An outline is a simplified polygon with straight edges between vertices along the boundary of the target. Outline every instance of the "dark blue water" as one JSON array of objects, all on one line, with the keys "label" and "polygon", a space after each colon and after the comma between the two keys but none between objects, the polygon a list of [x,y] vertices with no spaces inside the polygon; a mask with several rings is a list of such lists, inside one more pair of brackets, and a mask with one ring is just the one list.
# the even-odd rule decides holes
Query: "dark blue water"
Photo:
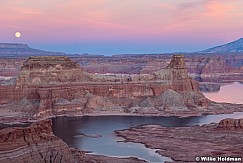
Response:
[{"label": "dark blue water", "polygon": [[[243,113],[233,113],[235,114],[212,115],[197,117],[189,117],[185,118],[173,117],[147,117],[125,116],[109,116],[87,117],[60,117],[53,119],[54,134],[61,138],[71,147],[79,148],[83,150],[92,151],[93,153],[105,155],[110,156],[114,156],[125,157],[132,156],[140,158],[146,160],[150,162],[162,162],[171,159],[158,155],[154,150],[146,148],[144,145],[137,143],[130,143],[116,142],[123,139],[116,136],[114,132],[116,130],[126,129],[135,126],[147,124],[156,124],[164,126],[173,127],[178,127],[198,125],[206,124],[214,122],[216,123],[225,118],[243,118]],[[102,136],[95,138],[85,136],[83,134],[87,135],[96,136]]]}]

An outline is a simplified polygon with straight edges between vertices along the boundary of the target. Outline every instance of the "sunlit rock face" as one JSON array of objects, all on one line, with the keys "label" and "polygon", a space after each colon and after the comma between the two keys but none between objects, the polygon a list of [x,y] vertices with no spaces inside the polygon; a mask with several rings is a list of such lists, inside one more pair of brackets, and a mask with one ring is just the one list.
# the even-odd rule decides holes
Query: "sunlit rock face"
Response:
[{"label": "sunlit rock face", "polygon": [[[11,99],[15,100],[25,98],[32,100],[38,101],[38,108],[36,112],[38,115],[43,114],[47,114],[51,115],[56,114],[60,114],[68,112],[90,112],[93,110],[114,110],[129,111],[131,107],[136,107],[143,108],[152,107],[159,111],[181,108],[187,109],[199,106],[207,106],[209,102],[200,92],[198,83],[189,77],[185,64],[185,60],[183,55],[174,55],[171,61],[166,68],[154,72],[149,74],[111,75],[85,73],[82,68],[75,62],[66,57],[55,57],[51,56],[37,57],[30,57],[23,65],[19,76],[17,80],[15,88],[11,88],[7,94],[0,93],[3,102],[7,102],[3,99]],[[170,98],[173,102],[169,102]],[[150,98],[150,100],[145,99]]]},{"label": "sunlit rock face", "polygon": [[75,62],[71,61],[68,57],[57,56],[53,57],[49,56],[48,57],[44,56],[42,57],[31,57],[25,62],[21,68],[20,74],[18,79],[17,82],[16,87],[22,87],[26,85],[34,85],[51,84],[60,83],[75,82],[79,82],[84,80],[83,71],[80,66],[80,65]]},{"label": "sunlit rock face", "polygon": [[185,59],[183,55],[173,55],[171,61],[169,64],[166,68],[167,69],[162,69],[152,74],[168,82],[172,82],[169,84],[171,84],[170,89],[181,92],[188,91],[199,91],[199,86],[197,82],[193,80],[188,76],[188,72],[185,65]]},{"label": "sunlit rock face", "polygon": [[182,55],[174,55],[171,60],[169,66],[168,64],[167,68],[180,69],[186,69],[185,61],[185,57]]}]

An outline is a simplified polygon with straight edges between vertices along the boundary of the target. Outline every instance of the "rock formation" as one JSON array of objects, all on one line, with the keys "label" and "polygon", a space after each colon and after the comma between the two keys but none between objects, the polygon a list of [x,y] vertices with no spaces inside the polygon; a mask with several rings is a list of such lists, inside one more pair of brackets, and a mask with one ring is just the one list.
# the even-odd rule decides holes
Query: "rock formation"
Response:
[{"label": "rock formation", "polygon": [[[88,163],[92,162],[96,163],[101,162],[111,163],[115,162],[120,163],[126,162],[128,163],[132,162],[137,163],[142,163],[146,162],[146,161],[131,157],[125,158],[120,158],[97,155],[85,152],[78,149],[69,148],[66,143],[59,138],[54,135],[52,131],[52,124],[51,120],[43,120],[35,123],[22,125],[22,127],[11,127],[0,129],[0,162],[3,163],[42,163],[46,162],[57,163]],[[19,126],[21,124],[16,124]]]},{"label": "rock formation", "polygon": [[[243,81],[243,58],[239,49],[241,48],[242,43],[242,39],[237,40],[237,41],[202,52],[198,53],[187,53],[185,61],[186,66],[190,75],[198,81],[210,81],[223,83],[226,82]],[[148,74],[159,70],[166,67],[169,63],[170,59],[173,54],[158,54],[116,55],[111,56],[97,55],[87,55],[69,55],[72,59],[82,66],[85,72],[95,73],[99,73],[134,74]],[[0,43],[0,84],[1,82],[1,76],[17,76],[19,72],[21,66],[28,56],[45,56],[60,55],[64,56],[64,53],[48,52],[31,48],[27,45],[23,44]],[[223,56],[221,50],[223,50]],[[14,83],[10,81],[10,84]]]},{"label": "rock formation", "polygon": [[200,83],[199,87],[202,92],[216,92],[220,91],[220,87],[221,85],[217,83]]},{"label": "rock formation", "polygon": [[[131,107],[138,107],[143,108],[152,107],[156,110],[163,111],[164,109],[169,110],[173,110],[180,107],[185,109],[189,109],[207,106],[210,102],[200,92],[198,83],[189,77],[185,64],[185,58],[181,55],[175,55],[167,67],[149,74],[141,74],[125,75],[119,74],[113,75],[91,74],[86,72],[75,62],[66,57],[43,56],[41,57],[30,57],[23,65],[19,76],[17,79],[16,86],[0,87],[3,91],[0,92],[0,103],[8,103],[25,98],[31,101],[37,101],[38,109],[35,111],[36,115],[46,114],[53,115],[73,112],[90,112],[93,110],[116,110],[131,111]],[[151,100],[147,101],[148,97]]]},{"label": "rock formation", "polygon": [[125,158],[121,158],[105,156],[101,155],[87,154],[85,152],[75,149],[72,148],[70,149],[74,158],[77,163],[147,163],[147,161],[141,160],[137,158],[131,157]]},{"label": "rock formation", "polygon": [[67,57],[58,56],[54,57],[49,56],[49,57],[44,56],[42,57],[31,57],[25,62],[24,62],[19,75],[16,85],[17,89],[19,87],[40,85],[51,84],[77,82],[84,81],[84,77],[83,72],[79,64],[76,63],[72,61]]},{"label": "rock formation", "polygon": [[181,55],[174,55],[171,61],[170,60],[170,64],[166,67],[168,68],[179,69],[186,69],[185,61],[185,57]]},{"label": "rock formation", "polygon": [[218,128],[226,130],[230,130],[243,129],[243,119],[236,119],[226,118],[228,119],[221,120],[219,123],[219,124]]},{"label": "rock formation", "polygon": [[[116,130],[116,134],[123,137],[125,142],[132,142],[141,143],[150,148],[157,149],[156,152],[163,156],[166,156],[172,158],[174,162],[205,162],[202,160],[194,160],[199,156],[205,156],[226,158],[231,157],[240,158],[236,162],[242,162],[242,154],[243,150],[242,133],[243,135],[242,125],[243,119],[226,119],[217,124],[208,124],[200,126],[199,125],[190,127],[165,127],[158,125],[147,125],[135,127],[128,129],[117,131]],[[217,160],[215,161],[208,161],[211,162],[221,162]],[[227,162],[234,162],[229,160]]]},{"label": "rock formation", "polygon": [[70,163],[75,162],[68,147],[61,139],[55,136],[52,132],[52,124],[51,120],[45,120],[47,121],[42,121],[36,124],[31,125],[28,127],[18,127],[8,128],[0,130],[0,162],[17,163],[15,162],[21,163],[30,162],[28,163],[45,162],[51,162],[55,163],[59,162]]}]

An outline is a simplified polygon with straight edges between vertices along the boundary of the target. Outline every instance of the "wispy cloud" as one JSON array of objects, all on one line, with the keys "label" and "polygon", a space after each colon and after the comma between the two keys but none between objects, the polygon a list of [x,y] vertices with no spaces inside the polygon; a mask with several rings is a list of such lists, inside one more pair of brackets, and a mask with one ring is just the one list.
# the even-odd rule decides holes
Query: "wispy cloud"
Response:
[{"label": "wispy cloud", "polygon": [[[66,40],[79,39],[95,39],[100,38],[104,39],[135,38],[146,38],[150,37],[159,38],[166,37],[165,39],[173,35],[177,35],[183,37],[190,35],[200,35],[211,34],[211,36],[221,33],[227,34],[226,38],[230,37],[234,37],[243,31],[238,27],[243,27],[242,18],[243,20],[243,4],[242,0],[181,0],[183,1],[167,0],[162,1],[156,0],[125,0],[121,1],[115,0],[94,0],[90,1],[76,0],[43,0],[38,2],[30,0],[9,0],[0,2],[0,7],[1,13],[0,18],[3,24],[0,28],[0,32],[5,36],[6,30],[8,34],[15,28],[19,28],[28,34],[30,39],[32,37],[41,37],[45,36],[45,39],[49,39],[66,38]],[[233,32],[231,36],[230,30]]]}]

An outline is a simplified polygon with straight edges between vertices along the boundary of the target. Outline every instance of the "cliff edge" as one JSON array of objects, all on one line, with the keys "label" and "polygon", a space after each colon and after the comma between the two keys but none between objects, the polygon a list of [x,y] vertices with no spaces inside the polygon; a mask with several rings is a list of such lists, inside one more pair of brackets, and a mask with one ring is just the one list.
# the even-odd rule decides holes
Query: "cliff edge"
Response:
[{"label": "cliff edge", "polygon": [[16,162],[20,163],[24,163],[28,162],[30,163],[45,162],[51,162],[55,163],[59,162],[68,163],[73,163],[74,161],[71,155],[71,153],[67,145],[59,138],[54,135],[52,131],[52,123],[50,119],[45,121],[41,121],[35,124],[33,124],[28,127],[19,127],[7,128],[0,130],[0,162],[16,163]]},{"label": "cliff edge", "polygon": [[[199,108],[204,109],[213,102],[205,98],[199,90],[199,86],[197,82],[189,77],[185,64],[185,59],[183,55],[174,55],[167,67],[149,74],[115,74],[91,74],[83,71],[79,64],[64,56],[45,56],[31,57],[23,64],[15,86],[1,87],[0,98],[0,103],[7,104],[25,99],[31,108],[33,105],[32,113],[39,116],[44,115],[48,115],[52,116],[61,114],[78,113],[84,114],[93,112],[112,111],[124,113],[158,114],[166,112],[190,111]],[[14,105],[9,107],[18,108],[22,105]]]}]

